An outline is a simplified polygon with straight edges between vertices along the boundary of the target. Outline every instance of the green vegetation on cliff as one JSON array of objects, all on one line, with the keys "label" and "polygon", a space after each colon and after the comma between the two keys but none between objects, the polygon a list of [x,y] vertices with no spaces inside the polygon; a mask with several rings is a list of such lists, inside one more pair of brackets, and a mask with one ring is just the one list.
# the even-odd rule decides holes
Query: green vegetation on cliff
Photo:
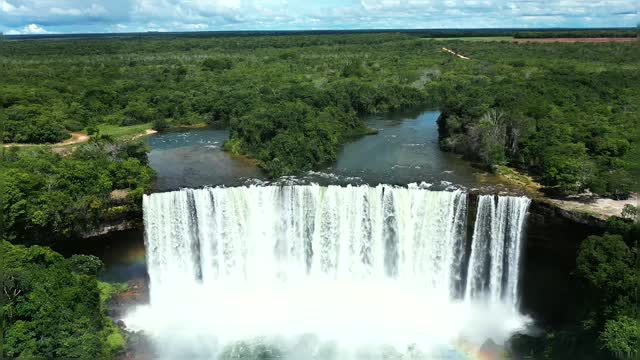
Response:
[{"label": "green vegetation on cliff", "polygon": [[91,232],[102,222],[141,216],[141,195],[150,188],[153,172],[147,164],[146,146],[138,142],[116,142],[107,138],[99,138],[78,146],[65,155],[58,154],[47,148],[0,148],[0,215],[0,222],[3,226],[2,238],[12,242],[31,243],[50,243],[56,240]]},{"label": "green vegetation on cliff", "polygon": [[90,256],[77,256],[67,259],[45,247],[33,246],[28,248],[12,245],[5,241],[0,241],[0,274],[2,290],[0,295],[2,310],[2,332],[0,340],[0,357],[5,358],[34,359],[111,359],[123,350],[124,341],[119,331],[105,314],[104,304],[108,297],[109,284],[101,284],[95,279],[102,266],[102,262],[97,258]]}]

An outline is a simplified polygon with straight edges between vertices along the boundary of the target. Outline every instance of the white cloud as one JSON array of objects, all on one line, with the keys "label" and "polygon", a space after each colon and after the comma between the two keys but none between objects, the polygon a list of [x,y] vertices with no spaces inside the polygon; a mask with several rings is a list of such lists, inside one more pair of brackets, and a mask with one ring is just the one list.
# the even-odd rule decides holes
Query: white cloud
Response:
[{"label": "white cloud", "polygon": [[40,26],[36,24],[29,24],[18,30],[19,29],[11,29],[5,32],[5,34],[10,35],[31,34],[43,34],[48,33],[45,29]]},{"label": "white cloud", "polygon": [[29,24],[23,28],[23,33],[28,34],[42,34],[47,33],[47,31],[38,25],[36,24]]},{"label": "white cloud", "polygon": [[44,26],[51,31],[97,31],[194,30],[230,30],[336,28],[415,28],[460,27],[605,26],[634,26],[640,22],[640,0],[419,0],[327,0],[321,1],[295,0],[0,0],[0,31],[14,30],[24,33],[24,28],[33,24]]},{"label": "white cloud", "polygon": [[73,8],[69,7],[67,8],[53,7],[48,11],[52,14],[57,15],[80,16],[91,16],[93,17],[107,14],[107,11],[104,6],[97,4],[93,3],[88,7],[80,9],[81,8]]},{"label": "white cloud", "polygon": [[193,30],[205,30],[209,28],[209,25],[207,24],[202,23],[199,23],[195,24],[181,24],[180,26],[186,29]]},{"label": "white cloud", "polygon": [[17,6],[12,3],[6,0],[0,0],[0,16],[4,13],[10,15],[20,15],[20,14],[29,12],[29,9],[25,6],[21,4],[17,5]]},{"label": "white cloud", "polygon": [[9,13],[15,11],[16,7],[7,1],[3,1],[5,0],[1,1],[0,2],[0,9],[1,11]]},{"label": "white cloud", "polygon": [[65,15],[78,16],[83,14],[83,13],[80,9],[72,8],[62,8],[54,7],[50,9],[50,13],[52,14],[59,15]]}]

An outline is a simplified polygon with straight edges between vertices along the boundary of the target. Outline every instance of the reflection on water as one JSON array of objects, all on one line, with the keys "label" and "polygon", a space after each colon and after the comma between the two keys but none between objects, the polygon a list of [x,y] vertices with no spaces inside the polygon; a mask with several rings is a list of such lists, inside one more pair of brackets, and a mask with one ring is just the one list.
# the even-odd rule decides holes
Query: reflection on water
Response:
[{"label": "reflection on water", "polygon": [[143,234],[141,230],[129,230],[87,239],[71,239],[52,246],[52,248],[67,257],[77,254],[87,254],[94,255],[100,258],[105,265],[105,270],[100,276],[100,280],[112,282],[124,282],[135,279],[138,280],[145,279],[147,275]]},{"label": "reflection on water", "polygon": [[438,183],[443,181],[466,186],[472,186],[476,182],[473,168],[469,164],[453,154],[441,151],[438,146],[438,130],[436,121],[440,112],[398,112],[370,118],[366,125],[379,131],[377,135],[364,137],[344,146],[338,157],[337,165],[325,170],[340,176],[356,178],[361,178],[364,183],[373,184],[383,183],[392,184],[405,184],[416,182]]},{"label": "reflection on water", "polygon": [[207,185],[240,185],[244,179],[253,178],[263,179],[264,175],[253,163],[244,159],[232,156],[222,150],[223,143],[228,139],[228,131],[213,129],[190,129],[181,131],[172,131],[151,136],[146,140],[152,149],[149,155],[150,166],[157,172],[157,178],[155,184],[155,191],[163,191],[174,190],[184,187],[201,187]]},{"label": "reflection on water", "polygon": [[[457,155],[441,151],[438,146],[438,131],[436,121],[440,112],[430,111],[405,111],[370,117],[365,120],[368,126],[379,131],[377,135],[365,136],[343,146],[339,154],[337,163],[327,168],[293,177],[285,177],[275,182],[301,184],[314,182],[322,185],[337,184],[365,184],[376,185],[381,183],[402,185],[412,183],[454,184],[469,187],[479,186],[481,182],[475,169]],[[267,181],[264,173],[251,162],[245,159],[231,156],[222,150],[223,143],[228,139],[228,130],[200,129],[191,129],[153,135],[147,140],[152,149],[149,155],[150,163],[157,173],[155,191],[165,191],[188,187],[214,186],[219,185],[234,186]]]}]

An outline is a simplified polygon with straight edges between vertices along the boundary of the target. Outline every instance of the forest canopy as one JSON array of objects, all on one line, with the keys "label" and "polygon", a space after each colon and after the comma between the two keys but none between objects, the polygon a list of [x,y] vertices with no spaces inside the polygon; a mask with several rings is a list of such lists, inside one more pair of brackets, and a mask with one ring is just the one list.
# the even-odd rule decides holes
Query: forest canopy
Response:
[{"label": "forest canopy", "polygon": [[[230,128],[231,137],[225,148],[253,158],[272,176],[286,175],[316,167],[335,160],[337,149],[351,138],[368,132],[358,116],[426,104],[442,110],[441,129],[443,149],[459,152],[491,169],[502,164],[525,170],[539,179],[552,192],[563,195],[589,191],[620,199],[628,196],[640,171],[640,118],[637,111],[640,103],[640,47],[637,43],[523,44],[501,41],[430,40],[410,34],[383,33],[379,34],[314,35],[238,37],[134,37],[119,39],[59,39],[55,41],[5,41],[0,44],[0,105],[1,137],[5,142],[44,143],[61,141],[74,131],[89,131],[104,123],[114,126],[151,124],[159,130],[178,125],[202,123]],[[472,59],[466,61],[441,50],[444,46]]]},{"label": "forest canopy", "polygon": [[110,285],[97,282],[96,277],[102,267],[102,263],[98,258],[91,256],[74,256],[68,259],[46,247],[34,246],[28,248],[13,245],[0,239],[0,276],[2,291],[0,295],[2,310],[2,340],[0,344],[0,357],[27,359],[111,359],[123,351],[124,339],[110,319],[106,317],[105,307]]},{"label": "forest canopy", "polygon": [[46,148],[16,148],[0,149],[2,157],[0,164],[0,223],[3,227],[2,238],[13,242],[50,244],[56,240],[90,233],[102,223],[114,219],[123,219],[140,216],[142,196],[150,188],[154,173],[147,164],[146,146],[139,142],[119,142],[106,138],[100,138],[78,146],[68,155],[58,154]]}]

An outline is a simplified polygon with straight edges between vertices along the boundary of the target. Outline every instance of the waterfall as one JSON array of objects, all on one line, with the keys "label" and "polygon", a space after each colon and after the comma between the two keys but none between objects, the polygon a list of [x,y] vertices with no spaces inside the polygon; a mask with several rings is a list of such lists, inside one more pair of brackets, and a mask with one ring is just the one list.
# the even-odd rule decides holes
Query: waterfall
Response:
[{"label": "waterfall", "polygon": [[522,234],[527,211],[530,201],[527,197],[498,197],[487,195],[480,195],[478,202],[478,206],[472,242],[472,249],[470,257],[466,289],[466,298],[472,298],[485,295],[492,302],[503,300],[517,307],[517,293]]},{"label": "waterfall", "polygon": [[384,186],[372,187],[365,186],[349,187],[290,186],[276,187],[208,188],[155,194],[144,197],[144,207],[148,266],[152,289],[173,283],[231,281],[255,282],[300,280],[307,277],[340,280],[392,279],[440,290],[453,296],[454,284],[460,276],[464,246],[466,211],[466,194],[460,191],[440,192]]},{"label": "waterfall", "polygon": [[[467,239],[468,207],[468,195],[462,191],[431,191],[412,186],[405,188],[389,186],[328,186],[306,185],[191,189],[144,196],[143,205],[151,303],[145,314],[131,317],[160,337],[165,345],[174,341],[180,328],[192,338],[212,336],[229,341],[254,336],[313,333],[343,341],[348,338],[357,342],[384,342],[399,344],[446,342],[461,336],[481,338],[494,333],[506,336],[505,324],[522,323],[516,308],[522,230],[529,202],[525,197],[479,196],[472,239]],[[179,309],[192,315],[172,316]]]}]

